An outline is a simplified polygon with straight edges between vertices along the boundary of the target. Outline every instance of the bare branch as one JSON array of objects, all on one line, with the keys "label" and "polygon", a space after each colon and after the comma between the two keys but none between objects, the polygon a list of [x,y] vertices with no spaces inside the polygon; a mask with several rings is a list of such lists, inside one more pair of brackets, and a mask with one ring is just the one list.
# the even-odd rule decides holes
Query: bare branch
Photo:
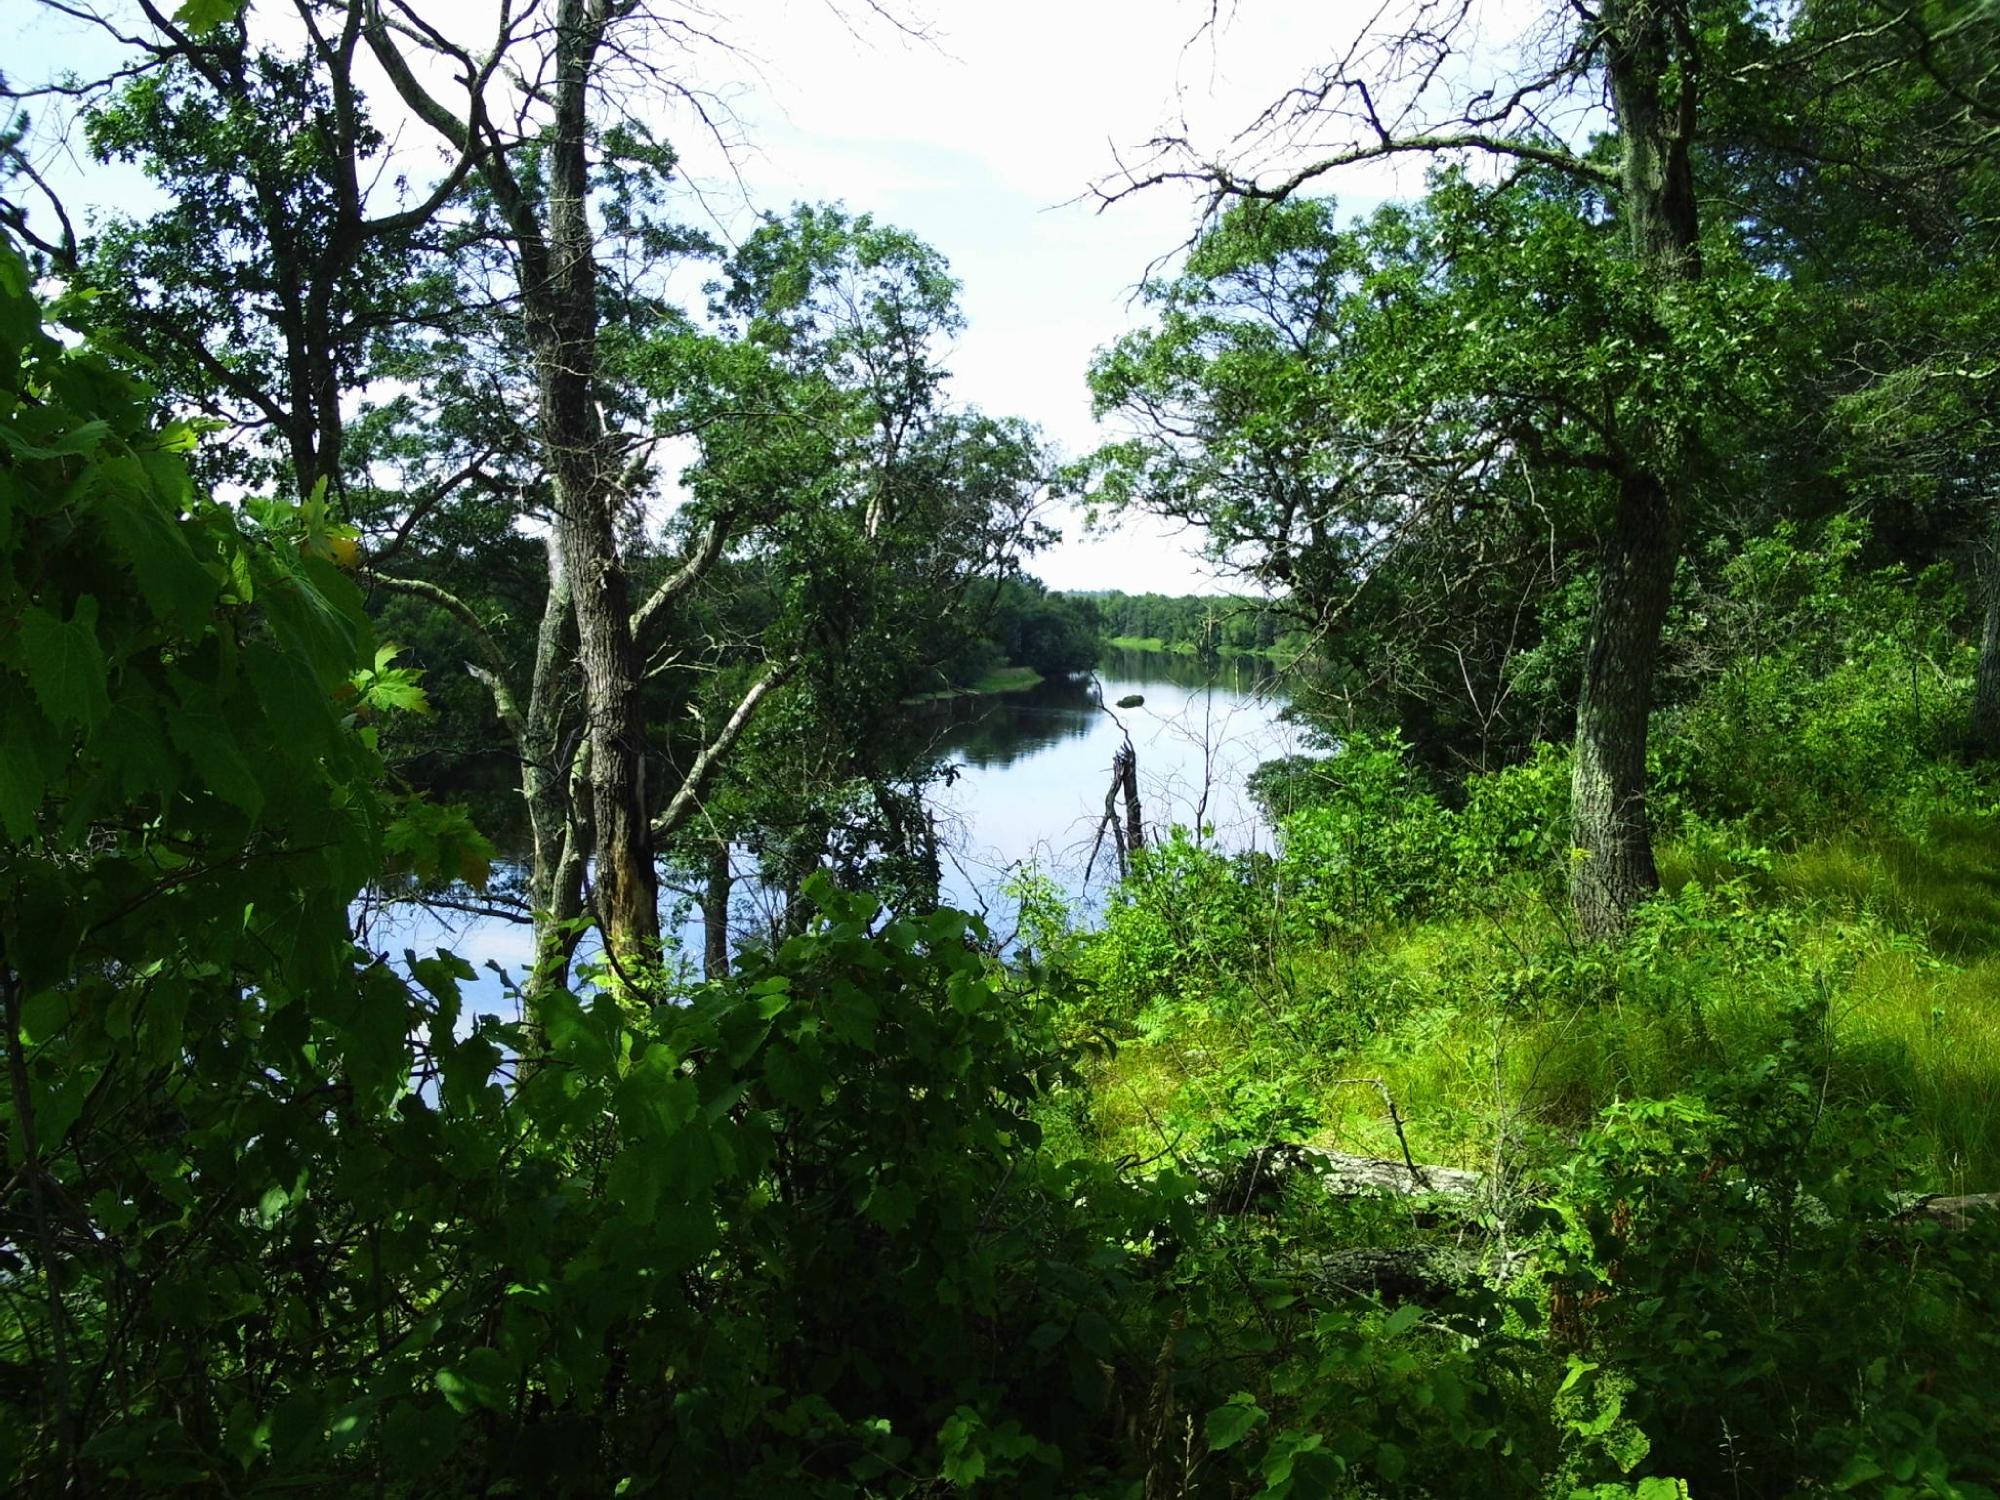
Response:
[{"label": "bare branch", "polygon": [[651,656],[654,639],[673,605],[687,594],[719,558],[730,533],[724,518],[717,517],[708,523],[680,567],[667,577],[633,616],[631,629],[636,646],[642,656]]},{"label": "bare branch", "polygon": [[751,686],[715,737],[698,753],[677,792],[650,826],[654,838],[661,841],[671,836],[697,808],[708,783],[769,694],[785,683],[801,664],[802,658],[795,654],[772,666]]}]

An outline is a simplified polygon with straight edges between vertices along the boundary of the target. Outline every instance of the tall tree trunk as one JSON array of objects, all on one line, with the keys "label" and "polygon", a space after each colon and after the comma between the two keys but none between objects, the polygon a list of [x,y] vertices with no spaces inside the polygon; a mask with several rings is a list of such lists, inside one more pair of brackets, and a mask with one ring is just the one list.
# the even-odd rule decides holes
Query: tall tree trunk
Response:
[{"label": "tall tree trunk", "polygon": [[1572,790],[1576,853],[1572,867],[1572,903],[1583,932],[1595,940],[1615,935],[1624,928],[1635,905],[1658,886],[1646,802],[1647,737],[1658,648],[1679,550],[1679,509],[1660,481],[1635,473],[1622,479],[1611,531],[1600,552],[1598,589],[1587,644],[1578,710]]},{"label": "tall tree trunk", "polygon": [[632,632],[632,605],[616,533],[620,468],[598,409],[596,244],[588,213],[588,99],[592,70],[604,23],[583,0],[563,0],[557,11],[556,112],[547,150],[546,255],[539,267],[524,256],[522,294],[538,376],[541,435],[555,483],[556,536],[572,592],[583,681],[593,854],[591,901],[614,969],[657,959],[660,935],[657,879],[645,783],[646,727],[639,693],[643,667]]},{"label": "tall tree trunk", "polygon": [[[557,779],[524,791],[551,814],[538,831],[536,893],[554,928],[588,907],[615,972],[630,979],[659,953],[660,929],[655,848],[684,822],[758,709],[799,664],[797,656],[772,664],[745,694],[669,796],[653,795],[647,785],[647,731],[640,695],[646,658],[676,604],[720,557],[731,535],[728,518],[713,519],[676,570],[635,614],[617,531],[629,484],[623,440],[602,418],[598,346],[600,331],[595,237],[588,213],[591,133],[588,113],[599,53],[611,25],[645,20],[643,10],[605,0],[554,0],[552,68],[521,88],[553,109],[547,125],[511,147],[486,109],[484,86],[502,62],[513,27],[503,21],[501,42],[486,65],[459,80],[467,89],[464,114],[456,114],[427,91],[401,50],[400,33],[372,3],[359,31],[405,104],[459,152],[455,175],[477,170],[504,218],[517,272],[520,307],[537,384],[538,434],[554,493],[553,537],[575,631],[575,652],[538,653],[538,693],[545,664],[563,693],[580,689],[583,728],[575,757],[554,753],[562,736],[544,736],[533,761],[558,767]],[[570,947],[544,945],[536,973],[553,983],[566,973]],[[458,56],[447,44],[415,41],[431,58]]]},{"label": "tall tree trunk", "polygon": [[[1667,419],[1634,432],[1601,558],[1578,707],[1573,782],[1572,904],[1583,933],[1594,940],[1615,937],[1627,927],[1633,908],[1658,886],[1646,800],[1646,752],[1654,673],[1688,502],[1686,435]],[[1632,253],[1661,299],[1700,276],[1699,229],[1691,157],[1698,93],[1698,54],[1683,0],[1617,0],[1602,12],[1611,95],[1621,140],[1621,201]]]},{"label": "tall tree trunk", "polygon": [[571,720],[568,664],[575,652],[573,597],[561,548],[553,537],[545,539],[549,586],[538,634],[530,695],[521,733],[522,791],[530,822],[530,895],[535,923],[535,957],[527,992],[530,998],[566,985],[583,909],[583,880],[590,835],[589,800],[578,772],[586,770]]},{"label": "tall tree trunk", "polygon": [[1968,750],[1975,759],[2000,759],[2000,518],[1996,521],[1980,570],[1980,588],[1984,605],[1983,631],[1976,671]]}]

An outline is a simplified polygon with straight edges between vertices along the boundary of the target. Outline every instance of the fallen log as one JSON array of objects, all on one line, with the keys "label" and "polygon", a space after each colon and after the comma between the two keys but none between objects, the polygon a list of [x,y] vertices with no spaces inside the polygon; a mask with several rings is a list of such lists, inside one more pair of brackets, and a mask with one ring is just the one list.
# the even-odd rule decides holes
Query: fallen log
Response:
[{"label": "fallen log", "polygon": [[2000,1211],[2000,1192],[1966,1195],[1925,1195],[1902,1209],[1896,1216],[1900,1220],[1927,1219],[1951,1230],[1963,1230],[1970,1227],[1974,1216]]},{"label": "fallen log", "polygon": [[1312,1172],[1329,1191],[1345,1194],[1379,1191],[1405,1197],[1429,1195],[1466,1198],[1484,1195],[1486,1175],[1475,1171],[1347,1154],[1319,1147],[1289,1147],[1297,1166]]},{"label": "fallen log", "polygon": [[[1402,1198],[1476,1200],[1489,1196],[1487,1174],[1467,1169],[1351,1154],[1306,1145],[1278,1144],[1255,1152],[1217,1198],[1228,1197],[1240,1213],[1295,1172],[1306,1171],[1332,1195],[1351,1196],[1374,1192]],[[1953,1230],[1967,1229],[1977,1216],[2000,1211],[2000,1192],[1957,1195],[1913,1194],[1902,1197],[1892,1217],[1898,1223],[1925,1219]]]}]

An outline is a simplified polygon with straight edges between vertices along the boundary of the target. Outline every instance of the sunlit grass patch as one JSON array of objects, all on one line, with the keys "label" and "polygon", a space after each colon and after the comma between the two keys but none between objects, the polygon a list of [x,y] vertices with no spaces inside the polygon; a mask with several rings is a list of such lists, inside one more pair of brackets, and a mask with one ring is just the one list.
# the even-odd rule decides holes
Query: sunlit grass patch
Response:
[{"label": "sunlit grass patch", "polygon": [[1872,956],[1859,966],[1833,1017],[1840,1087],[1866,1100],[1888,1104],[1908,1117],[1917,1147],[1934,1162],[1939,1186],[1991,1192],[2000,1181],[2000,959],[1991,959],[1962,970],[1943,965],[1916,951],[1889,949]]},{"label": "sunlit grass patch", "polygon": [[2000,823],[1982,817],[1934,817],[1923,835],[1846,833],[1781,854],[1734,886],[1731,866],[1683,845],[1662,848],[1664,899],[1673,903],[1622,951],[1576,945],[1560,910],[1527,892],[1477,911],[1384,926],[1317,945],[1292,940],[1208,998],[1182,994],[1094,1073],[1093,1119],[1107,1150],[1156,1152],[1174,1130],[1228,1115],[1232,1089],[1257,1088],[1294,1100],[1316,1125],[1314,1143],[1393,1159],[1403,1150],[1380,1091],[1394,1099],[1411,1152],[1421,1161],[1481,1167],[1526,1139],[1557,1155],[1613,1102],[1702,1090],[1713,1076],[1769,1056],[1793,1035],[1795,1006],[1822,998],[1828,1007],[1828,1098],[1889,1106],[1908,1120],[1909,1147],[1936,1188],[2000,1189]]},{"label": "sunlit grass patch", "polygon": [[1870,913],[1954,956],[1971,959],[2000,951],[2000,820],[1971,815],[1941,815],[1930,819],[1921,840],[1890,832],[1877,836],[1850,834],[1809,845],[1778,859],[1774,873],[1780,890],[1795,899],[1820,902],[1841,910]]}]

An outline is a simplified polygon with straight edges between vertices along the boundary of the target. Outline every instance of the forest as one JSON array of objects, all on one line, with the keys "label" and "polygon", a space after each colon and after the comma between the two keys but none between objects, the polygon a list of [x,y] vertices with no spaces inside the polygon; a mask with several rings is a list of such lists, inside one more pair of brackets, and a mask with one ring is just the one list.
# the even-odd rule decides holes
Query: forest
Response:
[{"label": "forest", "polygon": [[[762,204],[743,234],[695,211],[668,118],[699,120],[732,8],[637,0],[22,0],[89,38],[89,71],[10,51],[0,87],[0,1125],[0,1472],[19,1495],[1410,1497],[1995,1497],[2000,1475],[2000,4],[1979,0],[1391,0],[1227,133],[1131,131],[1053,190],[1116,214],[1186,204],[1088,367],[1037,372],[1087,389],[1098,436],[1086,450],[963,398],[949,368],[975,293],[932,244],[860,201]],[[1117,745],[1083,876],[1025,857],[974,903],[944,809],[978,777],[935,725],[1055,689]],[[1148,783],[1147,694],[1106,689],[1112,655],[1167,654],[1185,676],[1251,658],[1291,745],[1247,774],[1255,838]],[[1080,518],[1195,537],[1212,581],[1052,589],[1042,578]],[[380,936],[395,910],[480,914],[521,935],[517,964]],[[870,0],[839,23],[920,45],[937,15]],[[1160,4],[1158,25],[1202,39],[1244,8]],[[1205,721],[1188,764],[1221,775]]]}]

